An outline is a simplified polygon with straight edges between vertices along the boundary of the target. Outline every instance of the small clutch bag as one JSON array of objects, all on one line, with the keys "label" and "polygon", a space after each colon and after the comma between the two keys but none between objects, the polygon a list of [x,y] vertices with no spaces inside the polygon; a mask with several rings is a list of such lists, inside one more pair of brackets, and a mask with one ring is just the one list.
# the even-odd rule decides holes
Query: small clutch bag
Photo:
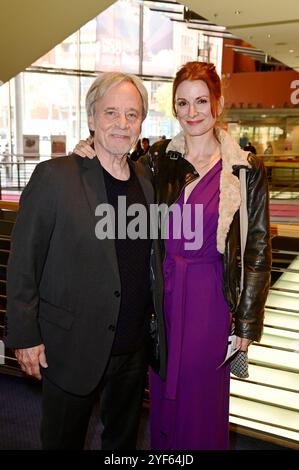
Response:
[{"label": "small clutch bag", "polygon": [[235,355],[233,359],[231,361],[231,373],[237,377],[240,378],[247,378],[249,377],[248,368],[248,356],[247,352],[242,351],[238,351]]}]

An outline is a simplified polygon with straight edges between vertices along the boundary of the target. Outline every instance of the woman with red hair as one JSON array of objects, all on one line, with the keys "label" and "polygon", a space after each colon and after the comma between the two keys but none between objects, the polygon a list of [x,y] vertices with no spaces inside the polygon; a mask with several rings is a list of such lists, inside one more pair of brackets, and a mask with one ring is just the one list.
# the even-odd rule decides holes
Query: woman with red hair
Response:
[{"label": "woman with red hair", "polygon": [[[220,79],[213,64],[198,62],[188,62],[177,72],[173,86],[173,111],[183,130],[172,139],[158,141],[150,148],[146,161],[151,169],[158,203],[175,204],[179,206],[183,215],[179,221],[170,212],[169,221],[169,236],[163,243],[164,312],[168,351],[165,377],[161,376],[163,364],[150,374],[152,449],[163,450],[217,450],[229,448],[229,394],[230,364],[220,366],[225,358],[232,317],[235,325],[236,345],[242,351],[247,351],[249,344],[260,339],[263,325],[264,307],[270,280],[271,254],[269,231],[268,196],[266,176],[262,162],[255,156],[242,150],[229,134],[216,126],[216,121],[223,109]],[[240,168],[246,168],[248,232],[244,257],[244,288],[240,296],[240,267],[239,210],[241,202],[239,175]],[[189,214],[194,234],[202,233],[201,245],[194,247],[190,241],[190,233],[183,233],[179,239],[177,223],[184,229],[184,209],[187,205],[191,208]],[[200,222],[196,216],[198,204],[203,208]],[[76,153],[83,153],[79,146]]]},{"label": "woman with red hair", "polygon": [[[168,359],[165,381],[153,371],[150,375],[152,448],[157,449],[229,449],[229,390],[230,368],[229,364],[219,367],[224,360],[233,314],[237,339],[236,346],[245,352],[251,342],[261,338],[264,308],[270,277],[271,253],[269,239],[268,197],[266,177],[262,164],[254,156],[243,151],[226,132],[216,127],[216,121],[223,109],[220,79],[213,64],[198,62],[188,62],[177,72],[173,86],[173,110],[183,130],[170,141],[157,142],[150,150],[149,156],[154,176],[154,183],[159,203],[191,205],[194,226],[196,231],[195,210],[196,204],[202,204],[203,210],[202,227],[196,227],[203,232],[202,246],[195,250],[186,249],[188,239],[171,237],[165,241],[165,256],[163,264],[164,282],[164,309],[168,350]],[[246,167],[249,228],[245,256],[244,290],[239,300],[239,221],[238,212],[241,200],[238,175],[240,167]]]}]

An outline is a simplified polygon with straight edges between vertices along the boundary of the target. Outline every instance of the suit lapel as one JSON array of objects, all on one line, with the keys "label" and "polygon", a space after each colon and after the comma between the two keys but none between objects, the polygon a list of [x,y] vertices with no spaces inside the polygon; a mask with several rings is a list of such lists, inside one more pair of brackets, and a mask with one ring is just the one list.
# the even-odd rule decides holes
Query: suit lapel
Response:
[{"label": "suit lapel", "polygon": [[129,164],[132,172],[133,171],[134,171],[137,177],[140,184],[146,200],[148,207],[149,205],[154,203],[154,192],[152,184],[146,176],[139,171],[139,167],[140,168],[137,164],[135,165],[130,161],[129,160]]},{"label": "suit lapel", "polygon": [[[135,173],[139,181],[145,197],[145,198],[151,215],[150,205],[155,203],[155,198],[153,186],[148,176],[145,175],[144,169],[142,165],[138,162],[134,164],[133,162],[129,161],[129,164],[131,168]],[[154,251],[156,258],[156,271],[161,268],[161,250],[159,240],[158,238],[152,238],[152,249]],[[152,233],[155,234],[157,229],[154,219],[153,221],[151,216],[150,218],[150,224],[152,224]],[[159,270],[159,279],[162,283],[162,276]],[[152,273],[154,277],[156,275]]]},{"label": "suit lapel", "polygon": [[[108,202],[103,173],[102,168],[98,161],[97,157],[91,159],[85,158],[82,165],[83,169],[82,178],[83,184],[89,207],[90,207],[91,215],[94,221],[94,226],[96,225],[97,221],[95,214],[96,207],[102,203],[107,204]],[[154,202],[154,191],[151,183],[148,178],[139,171],[139,167],[129,160],[130,170],[134,171],[139,181],[148,206]],[[119,276],[119,271],[115,246],[115,240],[107,239],[107,238],[98,242],[104,246],[103,252],[104,251],[116,275]]]},{"label": "suit lapel", "polygon": [[149,181],[149,176],[146,176],[143,166],[138,163],[134,163],[129,160],[130,170],[135,172],[146,200],[147,205],[150,216],[149,218],[149,222],[151,225],[151,234],[155,234],[158,228],[155,220],[152,216],[151,205],[154,204],[154,191],[153,186],[150,180]]},{"label": "suit lapel", "polygon": [[[96,208],[100,204],[107,204],[108,202],[102,167],[99,163],[97,157],[91,159],[84,157],[82,179],[85,192],[91,212],[91,215],[94,221],[94,228],[98,220],[95,215]],[[115,246],[115,240],[106,238],[102,240],[98,240],[102,247],[101,251],[105,253],[113,270],[115,275],[119,278],[119,270]]]},{"label": "suit lapel", "polygon": [[85,158],[83,162],[83,174],[82,176],[83,184],[91,212],[94,217],[96,208],[99,204],[108,202],[103,173],[102,169],[98,161],[97,157],[93,158],[94,159]]}]

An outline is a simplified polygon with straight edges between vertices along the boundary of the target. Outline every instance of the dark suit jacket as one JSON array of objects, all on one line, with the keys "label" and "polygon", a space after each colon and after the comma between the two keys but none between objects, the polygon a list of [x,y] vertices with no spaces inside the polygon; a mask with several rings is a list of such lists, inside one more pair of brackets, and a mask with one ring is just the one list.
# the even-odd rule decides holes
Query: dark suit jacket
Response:
[{"label": "dark suit jacket", "polygon": [[[99,382],[109,358],[118,318],[121,296],[121,288],[114,240],[98,240],[95,235],[95,209],[99,203],[108,203],[102,169],[96,158],[92,160],[74,155],[40,163],[36,168],[21,197],[20,208],[12,238],[11,252],[8,267],[8,296],[6,326],[6,346],[16,348],[29,348],[44,342],[49,367],[43,371],[48,378],[65,390],[81,395],[87,394],[95,388]],[[155,303],[159,316],[162,315],[162,281],[161,260],[158,243],[154,240],[151,258],[156,285],[154,289]],[[148,204],[154,201],[153,187],[140,166],[129,163],[137,175]],[[163,322],[161,317],[162,338],[164,338]],[[164,353],[162,353],[162,363],[164,364]],[[164,366],[160,369],[164,375]]]}]

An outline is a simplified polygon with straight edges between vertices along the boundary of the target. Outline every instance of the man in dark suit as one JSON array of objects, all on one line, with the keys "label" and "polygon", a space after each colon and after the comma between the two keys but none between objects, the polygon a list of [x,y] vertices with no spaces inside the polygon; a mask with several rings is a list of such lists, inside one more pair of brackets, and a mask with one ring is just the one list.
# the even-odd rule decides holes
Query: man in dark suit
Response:
[{"label": "man in dark suit", "polygon": [[[160,369],[162,376],[165,371],[165,358],[162,310],[162,280],[161,261],[158,242],[147,237],[133,239],[117,236],[121,221],[116,218],[115,237],[105,234],[99,227],[98,213],[107,205],[118,214],[119,196],[124,197],[128,206],[138,203],[146,209],[146,223],[149,219],[149,204],[154,202],[153,189],[143,167],[130,162],[126,155],[140,134],[142,122],[147,114],[147,92],[141,81],[135,76],[115,72],[102,74],[91,86],[86,97],[86,105],[89,129],[94,136],[94,147],[97,157],[92,160],[73,155],[41,163],[36,168],[21,197],[19,212],[12,238],[12,245],[8,268],[8,297],[6,325],[6,346],[13,348],[23,371],[43,381],[42,443],[44,449],[82,449],[95,397],[100,392],[101,402],[101,416],[104,427],[102,438],[102,449],[135,449],[148,360],[147,351],[148,313],[152,300],[155,305],[160,332]],[[125,228],[129,227],[132,218],[128,214],[125,218]]]}]

